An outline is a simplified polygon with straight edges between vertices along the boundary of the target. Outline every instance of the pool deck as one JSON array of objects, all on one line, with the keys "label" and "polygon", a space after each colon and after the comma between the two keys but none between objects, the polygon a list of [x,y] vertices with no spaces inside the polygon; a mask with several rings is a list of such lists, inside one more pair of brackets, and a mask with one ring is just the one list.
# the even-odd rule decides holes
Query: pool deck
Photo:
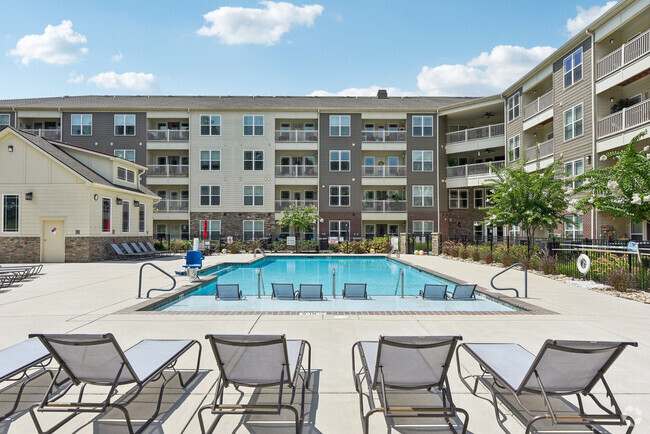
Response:
[{"label": "pool deck", "polygon": [[[361,433],[357,396],[352,381],[350,348],[357,340],[376,340],[379,335],[463,335],[463,342],[515,342],[535,354],[546,339],[630,340],[639,342],[639,347],[626,349],[606,377],[622,409],[637,420],[636,433],[650,432],[650,306],[592,291],[536,275],[529,275],[529,302],[549,314],[435,315],[409,313],[377,316],[343,312],[333,314],[285,315],[276,313],[253,313],[228,315],[144,313],[133,310],[143,301],[137,299],[138,271],[143,262],[104,262],[87,264],[45,264],[42,275],[0,292],[0,349],[26,339],[29,333],[113,333],[125,349],[145,338],[192,338],[204,343],[200,376],[185,392],[176,385],[166,392],[162,413],[146,432],[199,433],[196,410],[212,400],[217,374],[214,358],[204,339],[205,333],[285,333],[288,338],[308,339],[313,347],[313,390],[307,394],[304,433]],[[402,255],[402,260],[488,289],[490,279],[499,269],[494,267],[433,257]],[[450,372],[450,381],[456,404],[470,412],[469,433],[500,433],[491,405],[485,400],[472,395],[459,383],[454,360]],[[220,422],[218,432],[290,433],[291,425],[268,423],[278,418],[227,416]],[[17,413],[0,423],[1,433],[30,433],[36,431],[26,409],[27,403],[39,400],[46,384],[34,382]],[[125,425],[105,417],[84,413],[60,429],[62,433],[114,432]],[[155,389],[140,396],[129,408],[136,417],[152,411]],[[168,286],[168,279],[151,268],[144,271],[146,288]],[[523,274],[512,270],[499,278],[501,286],[522,287]],[[206,264],[211,265],[226,261],[248,262],[252,255],[207,256]],[[152,261],[169,272],[180,269],[183,259],[179,256]],[[450,432],[415,426],[404,427],[397,424],[392,431],[405,433]],[[371,432],[386,432],[386,421],[380,414],[371,417]],[[512,432],[523,432],[523,427],[506,409],[507,425]],[[0,397],[2,411],[15,392],[13,387]],[[193,360],[187,356],[178,363],[181,369],[190,368]],[[477,369],[465,358],[460,360],[463,371]],[[57,416],[46,415],[44,422],[60,420]],[[240,395],[232,389],[227,396],[234,400]],[[179,285],[189,284],[189,278],[180,277]],[[611,428],[610,433],[625,432],[619,428]],[[479,387],[480,397],[490,396]],[[165,297],[166,293],[153,293],[156,298]],[[97,389],[88,388],[87,393],[97,393]],[[604,392],[599,388],[596,393],[602,398]]]}]

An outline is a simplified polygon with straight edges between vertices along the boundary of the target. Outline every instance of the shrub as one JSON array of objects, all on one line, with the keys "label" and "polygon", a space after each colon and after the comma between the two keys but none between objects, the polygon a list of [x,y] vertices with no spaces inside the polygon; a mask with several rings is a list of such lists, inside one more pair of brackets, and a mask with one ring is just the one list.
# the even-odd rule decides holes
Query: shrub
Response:
[{"label": "shrub", "polygon": [[481,255],[480,249],[478,247],[474,247],[471,252],[471,256],[472,260],[476,262],[480,261]]},{"label": "shrub", "polygon": [[508,252],[506,252],[502,257],[500,262],[504,267],[508,267],[514,263],[513,259],[512,258]]},{"label": "shrub", "polygon": [[302,240],[298,241],[298,249],[302,251],[304,250],[309,251],[317,250],[318,242],[319,241],[313,240]]},{"label": "shrub", "polygon": [[272,242],[269,246],[269,249],[273,252],[283,251],[288,249],[287,248],[286,241],[280,240],[282,241],[276,241]]},{"label": "shrub", "polygon": [[614,290],[624,292],[628,290],[632,284],[632,277],[629,272],[622,268],[620,268],[610,271],[605,280],[605,283],[613,287]]},{"label": "shrub", "polygon": [[243,250],[244,252],[248,251],[247,244],[240,240],[235,240],[230,244],[227,249],[229,253],[236,254],[241,253]]},{"label": "shrub", "polygon": [[540,264],[539,268],[545,275],[556,274],[556,259],[549,254],[548,250],[543,250],[542,255],[540,259]]},{"label": "shrub", "polygon": [[368,253],[371,249],[375,249],[375,253],[389,253],[392,249],[392,245],[389,237],[377,237],[367,241],[369,241],[367,249]]},{"label": "shrub", "polygon": [[489,264],[493,262],[494,262],[494,258],[493,254],[491,250],[488,250],[482,253],[482,260],[485,264]]},{"label": "shrub", "polygon": [[458,255],[459,255],[461,259],[467,259],[469,256],[469,252],[467,247],[461,244],[459,248],[459,252]]},{"label": "shrub", "polygon": [[[443,254],[451,256],[457,256],[457,244],[453,241],[450,240],[448,241],[443,242],[442,246],[442,250]],[[453,253],[455,252],[456,254]]]}]

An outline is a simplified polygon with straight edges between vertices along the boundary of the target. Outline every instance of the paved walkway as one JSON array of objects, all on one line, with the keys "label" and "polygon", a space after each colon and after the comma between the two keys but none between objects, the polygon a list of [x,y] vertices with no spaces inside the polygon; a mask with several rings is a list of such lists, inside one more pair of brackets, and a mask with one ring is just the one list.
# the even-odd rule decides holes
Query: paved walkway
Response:
[{"label": "paved walkway", "polygon": [[[536,353],[546,338],[639,341],[639,348],[628,348],[608,373],[608,380],[622,408],[637,419],[637,432],[650,432],[650,306],[584,289],[535,275],[529,275],[529,302],[558,314],[550,315],[406,315],[386,316],[348,315],[188,315],[117,313],[142,301],[136,298],[140,263],[104,262],[88,264],[45,264],[42,275],[0,294],[0,348],[22,341],[32,332],[81,333],[111,332],[125,348],[145,338],[192,338],[204,342],[205,333],[285,333],[287,337],[308,339],[313,346],[314,390],[307,397],[305,433],[356,433],[361,431],[357,398],[352,382],[350,347],[357,340],[376,340],[379,335],[428,335],[461,334],[465,342],[515,342]],[[200,377],[186,393],[177,387],[168,390],[160,417],[146,432],[198,433],[197,408],[212,399],[217,375],[214,359],[208,346],[204,345]],[[458,379],[454,361],[450,377],[456,404],[470,412],[469,431],[475,433],[500,433],[490,403],[468,393]],[[429,257],[402,255],[409,262],[488,288],[490,277],[499,270],[493,267]],[[267,423],[278,418],[243,418],[233,416],[222,419],[218,432],[290,433],[288,424]],[[114,432],[124,424],[85,413],[66,425],[60,432]],[[24,404],[13,418],[0,422],[0,433],[28,433],[36,432]],[[132,412],[146,415],[155,399],[154,389],[134,402]],[[164,286],[169,282],[150,268],[145,273],[147,287]],[[157,264],[170,272],[179,269],[183,260],[178,257],[155,260]],[[522,272],[511,272],[501,277],[502,286],[521,286]],[[249,261],[251,255],[210,256],[205,261],[210,265],[226,260]],[[378,414],[371,419],[371,432],[387,432],[385,419]],[[46,385],[39,383],[30,388],[26,401],[36,401]],[[393,431],[413,433],[434,432],[431,428],[395,426]],[[513,432],[524,432],[520,424],[511,416],[506,423]],[[11,389],[0,400],[3,410],[15,391]],[[191,360],[187,358],[180,363],[181,368],[190,368]],[[236,400],[239,394],[233,390],[228,396]],[[57,417],[46,417],[43,421],[55,421]],[[464,362],[463,369],[474,368]]]}]

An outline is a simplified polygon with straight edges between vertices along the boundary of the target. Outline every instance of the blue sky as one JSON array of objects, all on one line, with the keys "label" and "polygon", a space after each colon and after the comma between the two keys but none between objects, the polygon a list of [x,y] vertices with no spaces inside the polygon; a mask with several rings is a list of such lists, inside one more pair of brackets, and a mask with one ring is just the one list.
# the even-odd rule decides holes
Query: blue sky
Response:
[{"label": "blue sky", "polygon": [[0,36],[0,99],[87,94],[244,95],[373,95],[378,88],[388,88],[391,95],[486,95],[498,93],[567,40],[615,2],[604,0],[489,1],[409,0],[270,2],[224,0],[176,2],[156,1],[66,2],[0,0],[3,20]]}]

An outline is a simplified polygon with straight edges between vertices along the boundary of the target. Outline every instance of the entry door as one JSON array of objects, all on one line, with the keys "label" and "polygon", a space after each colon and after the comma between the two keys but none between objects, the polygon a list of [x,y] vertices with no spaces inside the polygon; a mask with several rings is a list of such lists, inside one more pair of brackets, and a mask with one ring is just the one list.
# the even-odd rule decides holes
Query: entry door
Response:
[{"label": "entry door", "polygon": [[388,229],[386,224],[377,224],[376,226],[376,230],[375,235],[378,237],[382,237],[386,235],[387,235],[387,229]]},{"label": "entry door", "polygon": [[65,235],[64,220],[44,220],[42,224],[42,262],[65,262]]}]

